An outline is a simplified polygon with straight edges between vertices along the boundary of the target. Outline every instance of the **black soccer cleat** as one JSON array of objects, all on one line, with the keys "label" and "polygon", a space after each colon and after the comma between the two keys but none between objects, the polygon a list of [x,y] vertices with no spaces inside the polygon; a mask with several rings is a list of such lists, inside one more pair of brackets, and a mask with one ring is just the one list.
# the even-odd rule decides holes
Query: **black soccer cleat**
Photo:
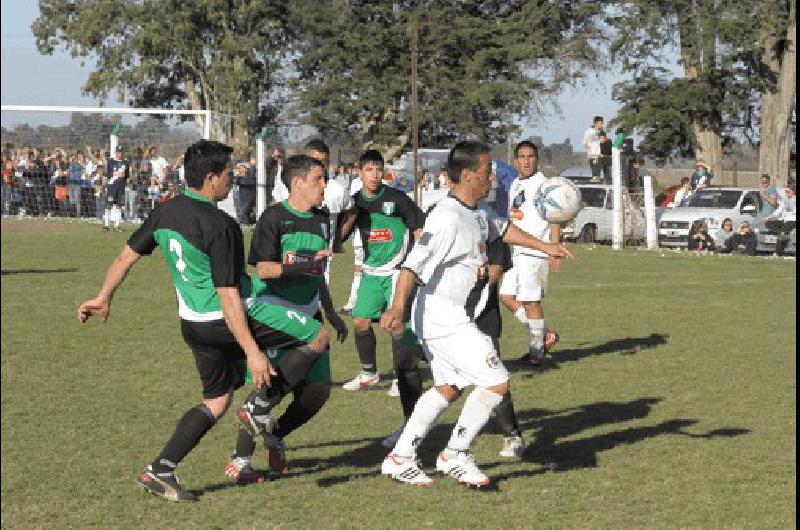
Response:
[{"label": "black soccer cleat", "polygon": [[171,502],[198,501],[197,495],[183,488],[176,476],[172,473],[156,474],[149,465],[137,478],[137,482],[140,488],[144,491],[161,497]]}]

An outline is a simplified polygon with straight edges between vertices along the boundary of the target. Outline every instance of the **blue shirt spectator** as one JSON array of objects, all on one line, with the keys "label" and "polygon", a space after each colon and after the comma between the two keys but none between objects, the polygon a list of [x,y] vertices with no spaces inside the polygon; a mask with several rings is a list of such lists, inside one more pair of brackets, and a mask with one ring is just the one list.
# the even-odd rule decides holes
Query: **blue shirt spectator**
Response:
[{"label": "blue shirt spectator", "polygon": [[766,174],[762,174],[761,179],[760,194],[763,202],[761,214],[763,216],[769,216],[774,212],[778,205],[778,201],[779,199],[777,189],[771,182],[770,176]]},{"label": "blue shirt spectator", "polygon": [[498,214],[504,218],[508,218],[508,196],[511,184],[517,177],[517,170],[513,167],[500,160],[495,160],[496,168],[496,181],[497,183],[495,208]]}]

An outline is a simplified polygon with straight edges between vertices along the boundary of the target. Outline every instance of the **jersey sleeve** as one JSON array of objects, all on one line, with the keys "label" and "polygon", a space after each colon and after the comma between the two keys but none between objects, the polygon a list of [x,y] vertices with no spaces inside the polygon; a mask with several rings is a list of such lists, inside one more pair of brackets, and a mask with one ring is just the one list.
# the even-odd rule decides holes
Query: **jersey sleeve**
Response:
[{"label": "jersey sleeve", "polygon": [[232,287],[239,286],[240,280],[244,270],[244,263],[241,232],[237,234],[238,226],[232,222],[227,224],[225,228],[219,231],[208,243],[208,253],[211,270],[212,281],[215,287]]},{"label": "jersey sleeve", "polygon": [[253,232],[248,260],[248,263],[255,266],[258,262],[281,262],[282,258],[280,250],[280,236],[279,221],[271,210],[267,210],[259,219]]},{"label": "jersey sleeve", "polygon": [[429,282],[438,266],[448,260],[449,255],[457,237],[457,223],[444,216],[437,216],[434,211],[425,222],[422,234],[400,268],[409,270],[415,274],[419,282],[424,284]]},{"label": "jersey sleeve", "polygon": [[510,221],[507,219],[498,215],[496,211],[492,208],[487,206],[486,210],[487,214],[487,219],[489,227],[488,242],[491,243],[500,240],[505,234],[508,229]]},{"label": "jersey sleeve", "polygon": [[151,212],[141,226],[132,234],[127,243],[130,248],[140,255],[150,255],[156,247],[157,243],[155,239],[155,231],[158,224],[158,218],[160,215],[161,207],[157,207]]},{"label": "jersey sleeve", "polygon": [[409,231],[413,232],[423,227],[424,226],[426,217],[424,213],[417,204],[412,201],[404,192],[398,195],[401,197],[399,201],[401,205],[399,212],[404,221],[405,224]]}]

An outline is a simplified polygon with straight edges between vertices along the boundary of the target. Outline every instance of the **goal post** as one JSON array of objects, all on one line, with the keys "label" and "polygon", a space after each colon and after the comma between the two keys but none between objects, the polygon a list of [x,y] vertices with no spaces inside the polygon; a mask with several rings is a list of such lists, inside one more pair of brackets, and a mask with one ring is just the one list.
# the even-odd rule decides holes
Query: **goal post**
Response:
[{"label": "goal post", "polygon": [[109,160],[115,156],[117,146],[122,146],[124,159],[128,161],[128,180],[125,187],[125,204],[121,206],[126,221],[140,221],[158,203],[178,192],[183,186],[182,156],[188,146],[200,139],[217,139],[215,131],[226,131],[224,117],[208,110],[145,108],[13,105],[2,104],[1,108],[3,164],[11,164],[13,169],[3,186],[3,214],[42,217],[69,217],[87,220],[101,218],[108,205]]}]

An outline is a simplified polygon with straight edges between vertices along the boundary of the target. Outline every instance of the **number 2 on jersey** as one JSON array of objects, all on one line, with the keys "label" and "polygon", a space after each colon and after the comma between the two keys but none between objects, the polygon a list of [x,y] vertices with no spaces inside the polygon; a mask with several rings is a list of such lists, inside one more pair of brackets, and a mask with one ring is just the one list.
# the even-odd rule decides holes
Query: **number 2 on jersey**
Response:
[{"label": "number 2 on jersey", "polygon": [[189,282],[189,279],[185,276],[184,272],[187,266],[186,262],[183,260],[182,249],[181,245],[179,241],[175,239],[169,239],[169,250],[174,253],[178,258],[175,264],[175,266],[184,281]]},{"label": "number 2 on jersey", "polygon": [[307,319],[305,318],[307,317],[302,315],[295,311],[290,310],[286,312],[288,318],[298,320],[302,325],[306,325]]}]

